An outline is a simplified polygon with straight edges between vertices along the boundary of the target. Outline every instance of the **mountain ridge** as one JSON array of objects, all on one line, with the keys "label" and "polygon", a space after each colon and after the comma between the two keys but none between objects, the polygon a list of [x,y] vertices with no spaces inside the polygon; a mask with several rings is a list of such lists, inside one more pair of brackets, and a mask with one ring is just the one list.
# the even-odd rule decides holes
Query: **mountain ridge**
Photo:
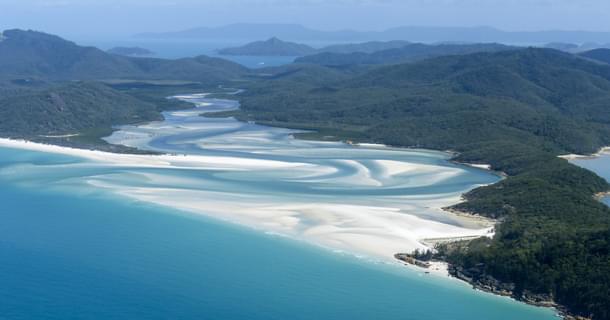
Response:
[{"label": "mountain ridge", "polygon": [[293,42],[283,41],[276,37],[272,37],[264,41],[258,41],[249,43],[242,46],[226,48],[219,50],[218,53],[222,55],[238,55],[261,56],[301,56],[311,54],[316,52],[316,49],[307,45]]},{"label": "mountain ridge", "polygon": [[12,29],[3,32],[4,40],[0,42],[0,78],[36,77],[54,80],[95,80],[112,78],[189,80],[212,83],[238,77],[249,72],[247,68],[224,59],[202,56],[172,60],[153,58],[136,58],[110,54],[94,47],[85,47],[59,37],[36,31]]},{"label": "mountain ridge", "polygon": [[169,38],[202,39],[215,39],[228,38],[246,40],[266,39],[275,36],[290,41],[377,41],[404,40],[418,42],[460,41],[473,42],[501,42],[517,44],[541,44],[551,42],[575,42],[579,43],[590,42],[610,43],[610,32],[592,31],[563,31],[559,30],[539,31],[506,31],[491,27],[438,27],[404,26],[391,28],[381,31],[356,31],[352,30],[322,31],[295,24],[247,24],[243,23],[216,27],[202,27],[173,32],[141,33],[133,36],[137,38],[165,39]]},{"label": "mountain ridge", "polygon": [[478,52],[492,52],[515,49],[515,47],[494,43],[460,44],[443,44],[433,45],[418,43],[412,43],[401,47],[378,51],[370,53],[359,52],[347,53],[342,53],[324,52],[312,55],[296,58],[295,63],[310,63],[331,66],[358,65],[370,65],[391,64],[417,61],[438,56],[468,54]]},{"label": "mountain ridge", "polygon": [[596,49],[580,53],[580,56],[594,60],[605,63],[610,64],[610,49],[602,48],[598,49]]}]

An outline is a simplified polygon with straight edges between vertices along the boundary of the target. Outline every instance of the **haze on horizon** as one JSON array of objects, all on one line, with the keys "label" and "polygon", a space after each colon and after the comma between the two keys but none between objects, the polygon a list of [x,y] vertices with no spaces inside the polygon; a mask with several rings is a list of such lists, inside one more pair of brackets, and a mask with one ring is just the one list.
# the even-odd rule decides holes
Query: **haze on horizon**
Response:
[{"label": "haze on horizon", "polygon": [[101,38],[128,37],[136,33],[173,31],[203,26],[217,26],[235,23],[295,23],[323,30],[351,29],[356,30],[379,30],[400,26],[447,26],[456,27],[489,26],[511,31],[566,30],[610,31],[610,19],[606,18],[610,10],[610,3],[606,0],[371,0],[125,0],[0,0],[0,29],[20,28],[38,30],[76,38],[97,37]]}]

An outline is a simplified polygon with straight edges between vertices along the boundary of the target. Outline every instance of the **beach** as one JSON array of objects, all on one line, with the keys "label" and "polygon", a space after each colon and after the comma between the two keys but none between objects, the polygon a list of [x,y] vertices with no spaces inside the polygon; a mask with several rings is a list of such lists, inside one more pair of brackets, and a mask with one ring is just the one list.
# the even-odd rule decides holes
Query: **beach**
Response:
[{"label": "beach", "polygon": [[[139,186],[121,185],[120,179],[87,178],[87,183],[96,187],[114,190],[118,193],[136,199],[237,223],[258,229],[296,237],[336,250],[343,250],[383,258],[390,258],[396,253],[426,248],[421,240],[427,238],[484,236],[490,232],[490,227],[472,229],[426,219],[401,212],[401,206],[369,206],[361,204],[337,203],[333,201],[315,203],[302,201],[290,200],[281,203],[263,198],[252,199],[245,195],[228,195],[206,190],[187,190],[183,187],[198,182],[187,177],[140,172],[139,176],[145,178],[146,183]],[[278,161],[211,156],[183,155],[141,155],[119,154],[57,146],[16,140],[0,139],[0,147],[60,154],[86,159],[100,165],[126,169],[166,169],[190,171],[207,171],[214,170],[247,172],[269,170],[280,171],[284,170],[291,171],[298,170],[300,179],[309,179],[335,173],[336,169],[325,167],[314,167],[305,163],[294,163]],[[437,211],[450,217],[451,213],[443,212],[441,208],[458,202],[460,198],[453,195],[441,195],[428,199],[415,197],[409,202],[413,209],[424,207],[429,211]],[[412,172],[432,172],[435,168],[428,165],[378,161],[384,177]],[[381,182],[374,180],[366,169],[352,164],[357,170],[355,174],[343,179],[342,183],[351,183],[366,186],[379,186]],[[446,178],[451,173],[440,173],[436,181]],[[158,185],[166,184],[166,187],[148,187],[153,184]]]}]

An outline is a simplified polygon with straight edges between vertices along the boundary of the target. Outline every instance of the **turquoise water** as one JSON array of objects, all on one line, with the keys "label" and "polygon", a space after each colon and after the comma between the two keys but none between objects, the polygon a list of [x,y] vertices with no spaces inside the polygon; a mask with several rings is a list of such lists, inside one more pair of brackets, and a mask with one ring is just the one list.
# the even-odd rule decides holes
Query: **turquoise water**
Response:
[{"label": "turquoise water", "polygon": [[60,170],[47,174],[45,186],[26,178],[14,179],[25,163],[57,168],[80,163],[80,159],[19,150],[0,149],[0,204],[0,318],[5,319],[430,319],[506,319],[554,319],[552,311],[520,304],[508,299],[477,292],[456,281],[431,277],[401,266],[372,263],[298,242],[137,201],[128,200],[94,188],[66,189]]}]

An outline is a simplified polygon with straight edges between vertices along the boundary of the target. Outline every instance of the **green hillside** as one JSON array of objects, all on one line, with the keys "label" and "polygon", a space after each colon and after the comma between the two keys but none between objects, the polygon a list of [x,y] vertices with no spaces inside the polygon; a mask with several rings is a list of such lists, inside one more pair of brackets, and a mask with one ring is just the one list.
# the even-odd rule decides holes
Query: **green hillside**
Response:
[{"label": "green hillside", "polygon": [[141,79],[186,80],[197,81],[207,84],[216,84],[220,81],[236,79],[249,72],[246,68],[238,64],[221,59],[202,56],[173,60],[146,58],[134,58],[110,54],[93,47],[83,47],[56,36],[34,31],[8,30],[2,33],[3,39],[0,43],[0,79],[35,78],[57,81],[74,80],[123,79]]},{"label": "green hillside", "polygon": [[373,65],[401,63],[418,61],[429,58],[448,55],[453,55],[468,54],[478,52],[493,52],[514,49],[514,47],[491,43],[489,44],[449,44],[431,45],[418,43],[414,43],[395,48],[371,52],[363,52],[359,51],[344,53],[340,53],[325,51],[313,55],[297,58],[295,62],[300,63],[310,63],[331,66],[354,65]]},{"label": "green hillside", "polygon": [[183,104],[150,95],[146,95],[146,99],[127,94],[98,83],[88,82],[74,82],[72,83],[54,85],[46,89],[38,90],[16,90],[5,92],[0,98],[0,137],[15,138],[81,147],[102,149],[121,152],[138,152],[135,150],[124,147],[109,145],[99,138],[111,134],[113,125],[130,124],[161,119],[160,111],[171,108],[185,108]]},{"label": "green hillside", "polygon": [[610,64],[610,49],[600,48],[601,49],[596,49],[584,52],[579,54],[581,56],[594,60],[605,63]]},{"label": "green hillside", "polygon": [[371,53],[391,49],[400,48],[409,45],[409,42],[400,40],[388,41],[373,41],[358,43],[353,43],[329,45],[318,49],[302,44],[280,40],[274,37],[264,41],[256,41],[242,46],[220,49],[218,52],[223,55],[237,55],[260,56],[299,56],[314,55],[320,53],[348,54],[357,52],[362,53]]},{"label": "green hillside", "polygon": [[322,52],[343,53],[342,54],[358,52],[367,53],[372,53],[385,50],[399,48],[412,44],[408,41],[400,40],[394,40],[392,41],[373,41],[358,43],[353,43],[330,45],[317,50],[319,54]]},{"label": "green hillside", "polygon": [[260,56],[301,56],[315,53],[316,49],[306,45],[292,42],[283,41],[275,37],[273,37],[265,41],[258,41],[246,44],[246,45],[238,47],[227,48],[219,50],[220,55],[237,55]]}]

